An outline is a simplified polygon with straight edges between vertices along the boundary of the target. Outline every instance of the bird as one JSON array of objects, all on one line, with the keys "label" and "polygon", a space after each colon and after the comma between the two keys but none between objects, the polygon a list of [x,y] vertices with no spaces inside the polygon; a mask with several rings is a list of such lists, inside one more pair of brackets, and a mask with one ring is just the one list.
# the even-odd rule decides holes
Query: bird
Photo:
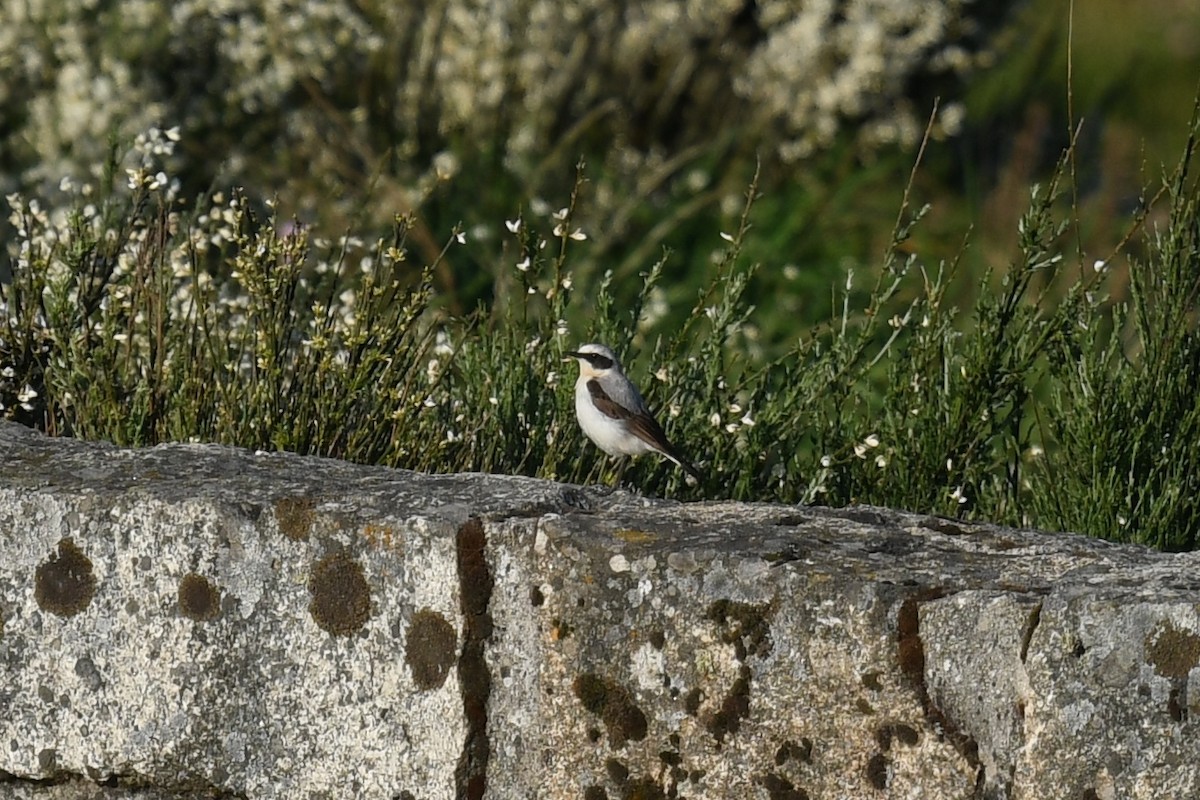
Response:
[{"label": "bird", "polygon": [[580,366],[580,374],[575,386],[575,409],[579,424],[589,439],[610,456],[636,456],[655,451],[673,462],[698,481],[702,481],[702,475],[682,453],[669,442],[661,426],[651,414],[635,384],[624,373],[620,363],[613,351],[604,344],[589,343],[565,354],[564,361],[577,360]]}]

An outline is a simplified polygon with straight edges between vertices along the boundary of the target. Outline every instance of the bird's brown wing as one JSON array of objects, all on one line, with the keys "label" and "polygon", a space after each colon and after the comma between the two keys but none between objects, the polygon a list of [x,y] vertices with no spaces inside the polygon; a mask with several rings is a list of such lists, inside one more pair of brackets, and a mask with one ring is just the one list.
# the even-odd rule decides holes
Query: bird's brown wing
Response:
[{"label": "bird's brown wing", "polygon": [[588,381],[586,385],[593,403],[600,412],[612,419],[625,421],[628,431],[669,457],[699,480],[700,476],[698,471],[668,440],[662,428],[656,420],[647,413],[630,410],[610,398],[598,381],[593,379]]}]

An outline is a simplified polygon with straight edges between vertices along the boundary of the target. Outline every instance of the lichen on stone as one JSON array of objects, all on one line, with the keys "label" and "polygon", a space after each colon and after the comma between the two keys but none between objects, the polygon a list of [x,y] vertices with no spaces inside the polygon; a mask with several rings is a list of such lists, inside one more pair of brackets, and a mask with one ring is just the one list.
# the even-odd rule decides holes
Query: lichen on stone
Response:
[{"label": "lichen on stone", "polygon": [[97,580],[93,572],[93,564],[68,536],[59,542],[56,552],[36,568],[34,595],[36,601],[42,609],[63,617],[68,617],[80,613],[89,605],[97,589]]},{"label": "lichen on stone", "polygon": [[334,635],[351,635],[362,628],[370,617],[370,591],[361,566],[344,552],[336,552],[325,557],[315,564],[310,575],[308,586],[311,596],[309,611],[315,621],[321,628]]},{"label": "lichen on stone", "polygon": [[440,688],[444,683],[455,661],[457,641],[457,635],[451,624],[438,612],[427,608],[417,611],[408,625],[405,647],[405,659],[417,688],[424,691]]},{"label": "lichen on stone", "polygon": [[180,582],[178,589],[178,605],[181,613],[194,621],[208,621],[216,618],[220,612],[220,591],[213,583],[206,578],[196,573],[187,573]]}]

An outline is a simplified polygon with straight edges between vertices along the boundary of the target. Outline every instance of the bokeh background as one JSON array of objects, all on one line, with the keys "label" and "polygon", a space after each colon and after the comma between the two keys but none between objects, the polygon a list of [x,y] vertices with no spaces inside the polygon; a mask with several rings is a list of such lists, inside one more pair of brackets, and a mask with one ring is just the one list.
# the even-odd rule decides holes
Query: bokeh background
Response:
[{"label": "bokeh background", "polygon": [[548,0],[392,2],[353,0],[23,0],[0,7],[0,189],[39,197],[50,207],[58,190],[102,181],[105,160],[151,128],[178,129],[180,142],[161,164],[182,209],[198,206],[200,196],[236,186],[327,236],[382,234],[398,212],[416,214],[411,242],[431,263],[456,224],[470,241],[438,264],[439,301],[455,314],[500,301],[497,274],[512,267],[502,220],[549,215],[566,203],[581,160],[586,178],[574,220],[590,237],[573,264],[575,285],[585,292],[611,270],[617,295],[641,288],[637,276],[670,250],[649,321],[669,328],[687,312],[737,214],[756,165],[762,193],[748,256],[765,264],[748,290],[760,309],[746,331],[750,351],[768,353],[831,313],[831,285],[878,270],[926,124],[931,138],[910,199],[932,209],[912,241],[926,259],[961,258],[964,287],[989,268],[1001,275],[1016,251],[1015,223],[1028,204],[1029,186],[1049,175],[1078,125],[1074,183],[1083,258],[1106,259],[1125,231],[1123,223],[1182,147],[1200,75],[1200,4],[1192,0],[1031,0],[1021,3],[992,0],[754,0],[629,2]]}]

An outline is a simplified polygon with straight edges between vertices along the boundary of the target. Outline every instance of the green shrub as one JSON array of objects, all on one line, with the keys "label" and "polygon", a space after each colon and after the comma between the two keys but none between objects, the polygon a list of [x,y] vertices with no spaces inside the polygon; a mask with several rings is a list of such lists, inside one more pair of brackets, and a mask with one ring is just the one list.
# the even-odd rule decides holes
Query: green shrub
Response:
[{"label": "green shrub", "polygon": [[[617,302],[611,275],[582,294],[571,270],[592,243],[578,224],[582,173],[562,210],[495,221],[495,235],[505,238],[491,303],[463,316],[449,313],[432,280],[440,266],[472,248],[468,232],[452,230],[438,253],[411,247],[412,219],[398,216],[392,233],[373,242],[323,240],[238,193],[210,197],[190,215],[178,212],[170,182],[142,157],[162,144],[135,149],[126,183],[114,158],[105,182],[65,212],[14,196],[13,279],[0,287],[0,397],[5,415],[53,432],[138,445],[189,439],[301,452],[431,471],[479,470],[584,482],[616,480],[654,495],[831,504],[867,503],[1082,532],[1170,548],[1191,548],[1199,520],[1197,487],[1200,255],[1196,182],[1190,173],[1199,126],[1194,120],[1186,152],[1163,194],[1167,216],[1148,233],[1148,256],[1132,265],[1133,303],[1106,300],[1107,265],[1086,266],[1073,256],[1059,178],[1034,191],[1018,232],[1021,255],[1004,274],[977,279],[972,307],[959,308],[947,300],[957,263],[929,264],[905,250],[926,209],[903,207],[873,288],[860,293],[848,274],[829,324],[802,334],[782,356],[765,360],[746,331],[757,312],[745,298],[755,268],[741,254],[760,232],[752,226],[758,183],[751,184],[738,228],[712,237],[724,252],[682,326],[663,329],[659,290],[670,253],[644,274],[634,303]],[[698,462],[706,477],[693,486],[673,464],[652,457],[614,465],[584,439],[572,415],[573,365],[562,363],[563,353],[589,340],[616,348],[674,440]]]}]

